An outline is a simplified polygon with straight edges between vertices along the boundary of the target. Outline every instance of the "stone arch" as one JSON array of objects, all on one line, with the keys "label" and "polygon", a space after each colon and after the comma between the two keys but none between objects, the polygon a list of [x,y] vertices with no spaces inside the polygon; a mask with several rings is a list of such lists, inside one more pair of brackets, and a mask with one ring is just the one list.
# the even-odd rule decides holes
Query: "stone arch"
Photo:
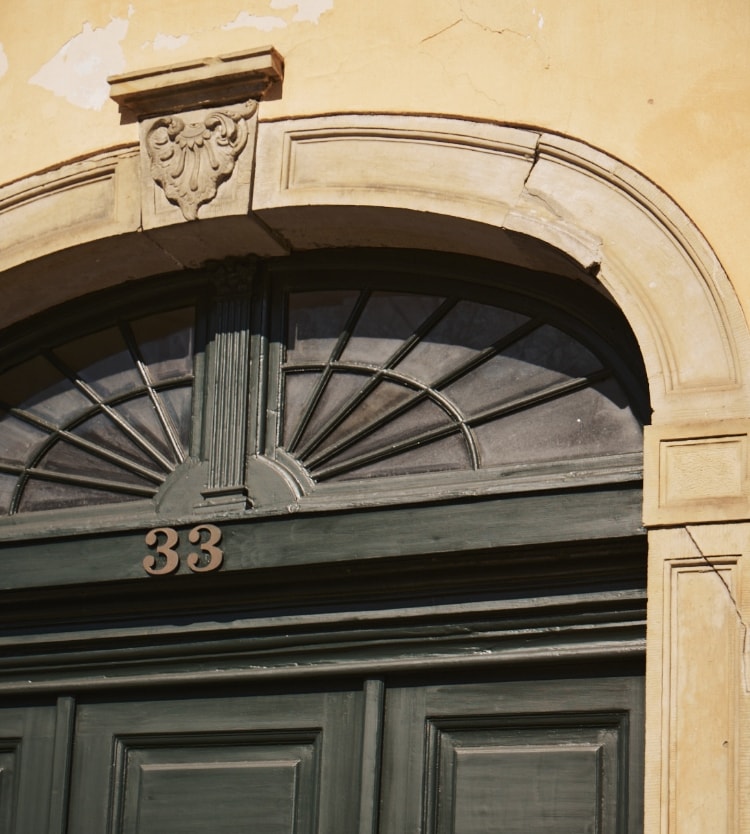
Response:
[{"label": "stone arch", "polygon": [[[732,284],[700,231],[664,192],[633,169],[582,142],[540,131],[443,117],[341,114],[258,123],[255,147],[248,145],[253,175],[245,179],[246,194],[223,212],[218,201],[191,223],[173,210],[139,161],[137,147],[115,149],[0,189],[0,283],[5,299],[0,326],[15,322],[42,308],[100,288],[233,255],[281,256],[291,251],[350,246],[389,246],[465,253],[574,277],[593,284],[618,303],[638,339],[649,378],[654,421],[646,437],[644,468],[644,518],[650,534],[646,831],[657,832],[682,827],[729,832],[748,817],[737,798],[748,793],[747,775],[738,767],[745,740],[741,726],[748,709],[743,673],[743,601],[750,592],[739,566],[747,548],[750,483],[748,370],[750,333]],[[690,804],[697,788],[701,807]]]},{"label": "stone arch", "polygon": [[135,148],[104,153],[51,173],[6,186],[0,193],[0,213],[5,229],[2,259],[7,267],[3,282],[11,298],[3,324],[32,312],[40,297],[54,303],[96,288],[229,255],[281,255],[290,251],[335,246],[399,246],[460,252],[576,276],[599,285],[621,307],[638,338],[647,368],[656,424],[744,416],[750,404],[746,383],[750,336],[739,302],[720,263],[696,227],[665,193],[630,167],[581,142],[538,131],[445,118],[384,115],[342,115],[259,123],[250,215],[211,216],[198,225],[185,222],[177,210],[150,227],[138,205],[162,196],[152,181],[139,173]]}]

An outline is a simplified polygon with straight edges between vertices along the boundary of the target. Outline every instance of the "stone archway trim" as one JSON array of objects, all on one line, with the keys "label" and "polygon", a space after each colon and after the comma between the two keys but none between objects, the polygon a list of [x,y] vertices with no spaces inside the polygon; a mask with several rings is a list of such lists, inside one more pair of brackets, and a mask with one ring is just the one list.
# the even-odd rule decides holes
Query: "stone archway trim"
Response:
[{"label": "stone archway trim", "polygon": [[257,123],[256,145],[249,142],[236,166],[238,180],[229,179],[191,222],[166,201],[133,145],[105,152],[0,188],[0,288],[3,293],[0,327],[95,289],[232,255],[279,256],[294,250],[336,246],[382,246],[432,249],[477,255],[594,282],[621,306],[639,341],[649,376],[654,415],[646,436],[644,467],[644,519],[649,528],[649,614],[647,652],[647,719],[646,832],[656,834],[686,829],[729,834],[750,825],[749,777],[745,762],[748,677],[746,667],[748,529],[743,520],[750,516],[750,404],[748,388],[749,331],[731,283],[700,232],[669,197],[631,168],[580,142],[538,131],[442,117],[349,114]]}]

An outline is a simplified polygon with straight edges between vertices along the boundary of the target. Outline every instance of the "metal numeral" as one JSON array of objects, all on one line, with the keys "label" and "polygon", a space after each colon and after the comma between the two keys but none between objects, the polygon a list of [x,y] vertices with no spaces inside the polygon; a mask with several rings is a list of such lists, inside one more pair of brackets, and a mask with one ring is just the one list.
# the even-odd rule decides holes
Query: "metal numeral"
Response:
[{"label": "metal numeral", "polygon": [[[160,527],[149,530],[145,537],[147,547],[155,549],[157,556],[149,554],[142,560],[143,568],[148,574],[156,576],[171,574],[178,570],[181,560],[180,555],[176,549],[179,545],[179,534],[174,528]],[[190,551],[185,560],[190,570],[196,573],[205,573],[217,570],[223,563],[223,550],[218,546],[221,541],[222,533],[218,527],[212,524],[200,524],[189,531],[188,538],[191,543],[197,545],[200,553]]]},{"label": "metal numeral", "polygon": [[[143,559],[143,566],[147,573],[154,575],[164,575],[172,573],[179,568],[179,555],[174,548],[179,542],[179,534],[172,528],[154,528],[147,533],[145,539],[146,546],[156,548],[156,553],[164,559],[164,564],[157,568],[157,559],[151,553]],[[164,536],[165,540],[162,544],[158,543],[160,534]]]},{"label": "metal numeral", "polygon": [[[209,558],[204,564],[200,554],[194,552],[188,553],[187,560],[189,568],[194,572],[209,572],[217,569],[221,566],[223,559],[223,552],[217,545],[221,540],[221,530],[213,524],[202,524],[191,529],[188,535],[189,541],[193,544],[198,544],[200,551]],[[207,541],[202,541],[201,531],[206,531],[208,535]]]}]

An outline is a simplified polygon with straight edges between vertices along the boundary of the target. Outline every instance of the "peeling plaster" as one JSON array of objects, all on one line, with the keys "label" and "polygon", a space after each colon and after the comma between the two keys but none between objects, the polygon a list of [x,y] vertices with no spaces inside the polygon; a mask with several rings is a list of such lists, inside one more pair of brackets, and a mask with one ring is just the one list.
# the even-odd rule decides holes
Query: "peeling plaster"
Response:
[{"label": "peeling plaster", "polygon": [[244,11],[239,13],[234,20],[221,26],[221,29],[226,31],[241,28],[254,28],[263,31],[269,31],[279,28],[286,28],[287,22],[281,17],[269,15],[263,16],[254,15]]},{"label": "peeling plaster", "polygon": [[295,22],[311,22],[317,24],[321,16],[326,12],[334,8],[334,0],[271,0],[271,8],[276,9],[286,9],[296,5],[297,10],[292,19]]},{"label": "peeling plaster", "polygon": [[142,45],[142,49],[151,48],[156,51],[161,50],[172,50],[180,48],[189,42],[191,36],[187,35],[176,36],[158,33],[153,40],[147,42]]},{"label": "peeling plaster", "polygon": [[8,70],[9,66],[8,60],[2,43],[0,43],[0,78],[6,74]]},{"label": "peeling plaster", "polygon": [[[73,105],[90,110],[100,110],[109,99],[108,76],[123,72],[127,66],[120,42],[126,37],[129,25],[128,18],[113,18],[106,27],[93,29],[89,22],[84,23],[82,31],[67,42],[50,61],[43,65],[37,73],[29,79],[29,83],[39,86],[65,99]],[[129,7],[129,16],[133,14],[133,6]]]}]

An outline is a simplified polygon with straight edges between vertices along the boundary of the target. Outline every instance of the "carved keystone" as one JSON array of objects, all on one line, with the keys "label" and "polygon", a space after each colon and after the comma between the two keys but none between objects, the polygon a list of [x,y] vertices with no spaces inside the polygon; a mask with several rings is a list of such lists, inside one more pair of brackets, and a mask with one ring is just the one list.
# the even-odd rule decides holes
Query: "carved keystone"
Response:
[{"label": "carved keystone", "polygon": [[121,112],[139,118],[140,130],[143,227],[147,229],[200,218],[247,214],[250,203],[250,188],[259,102],[271,86],[283,78],[283,59],[272,47],[110,77],[111,97],[120,104]]}]

